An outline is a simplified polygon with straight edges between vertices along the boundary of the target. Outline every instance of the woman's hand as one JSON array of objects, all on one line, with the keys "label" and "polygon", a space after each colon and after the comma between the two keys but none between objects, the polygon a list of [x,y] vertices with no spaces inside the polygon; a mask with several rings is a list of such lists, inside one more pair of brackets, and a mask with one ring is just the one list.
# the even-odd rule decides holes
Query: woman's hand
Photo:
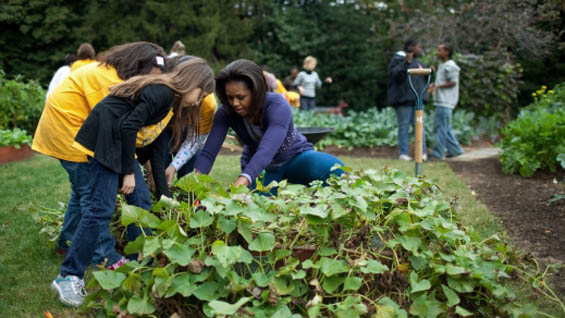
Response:
[{"label": "woman's hand", "polygon": [[171,186],[173,182],[176,171],[176,169],[171,165],[170,165],[166,168],[165,173],[168,187],[172,187]]},{"label": "woman's hand", "polygon": [[120,190],[121,193],[125,195],[131,194],[134,191],[135,187],[135,179],[134,174],[125,174],[123,177],[122,186]]},{"label": "woman's hand", "polygon": [[242,176],[239,176],[234,183],[234,186],[237,187],[241,185],[249,186],[249,182],[248,179]]}]

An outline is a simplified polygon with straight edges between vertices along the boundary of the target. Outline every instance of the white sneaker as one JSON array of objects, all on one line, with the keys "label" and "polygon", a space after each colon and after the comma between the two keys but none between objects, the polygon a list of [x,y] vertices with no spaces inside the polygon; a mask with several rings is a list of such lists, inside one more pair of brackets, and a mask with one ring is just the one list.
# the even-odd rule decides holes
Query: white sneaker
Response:
[{"label": "white sneaker", "polygon": [[399,156],[399,159],[405,161],[410,161],[413,159],[409,156],[407,155],[403,155],[403,154]]},{"label": "white sneaker", "polygon": [[79,307],[83,302],[86,296],[86,292],[84,288],[84,281],[77,276],[69,275],[64,277],[59,274],[56,279],[51,283],[51,288],[58,293],[59,299],[64,305],[75,307]]},{"label": "white sneaker", "polygon": [[422,159],[423,161],[427,161],[428,157],[428,155],[427,154],[423,154]]}]

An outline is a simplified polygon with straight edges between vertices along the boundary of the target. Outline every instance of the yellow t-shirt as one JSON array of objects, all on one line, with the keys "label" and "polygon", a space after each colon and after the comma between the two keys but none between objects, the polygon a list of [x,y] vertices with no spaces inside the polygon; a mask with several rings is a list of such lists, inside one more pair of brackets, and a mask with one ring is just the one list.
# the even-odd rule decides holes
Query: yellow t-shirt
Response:
[{"label": "yellow t-shirt", "polygon": [[72,63],[71,66],[71,71],[73,71],[85,65],[92,63],[97,63],[97,61],[95,60],[88,59],[84,59],[82,60],[78,60]]},{"label": "yellow t-shirt", "polygon": [[200,134],[203,135],[208,134],[211,130],[215,113],[217,107],[215,95],[211,93],[204,98],[201,103],[200,108],[199,131]]},{"label": "yellow t-shirt", "polygon": [[62,81],[48,97],[33,140],[32,149],[36,151],[56,158],[74,162],[86,162],[87,158],[85,154],[72,146],[75,136],[95,105],[109,93],[109,87],[122,82],[115,69],[109,66],[104,66],[98,63],[91,63],[78,68]]}]

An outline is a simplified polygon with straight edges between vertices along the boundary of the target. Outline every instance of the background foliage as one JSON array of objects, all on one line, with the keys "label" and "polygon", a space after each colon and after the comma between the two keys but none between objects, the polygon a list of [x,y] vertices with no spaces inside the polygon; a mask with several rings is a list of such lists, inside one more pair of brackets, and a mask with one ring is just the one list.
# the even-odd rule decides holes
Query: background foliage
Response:
[{"label": "background foliage", "polygon": [[536,101],[524,109],[520,114],[517,119],[509,123],[502,131],[503,137],[499,144],[502,150],[500,159],[504,173],[518,173],[525,177],[530,177],[539,169],[548,169],[554,172],[559,165],[565,170],[565,122],[565,83],[561,83],[549,92],[545,86],[533,94]]},{"label": "background foliage", "polygon": [[[337,105],[340,100],[345,100],[355,109],[386,106],[386,70],[389,59],[408,37],[418,37],[428,53],[428,60],[434,65],[435,46],[444,38],[454,43],[457,51],[478,57],[467,64],[461,61],[464,72],[472,75],[464,89],[470,93],[469,99],[462,98],[462,106],[486,116],[507,108],[517,114],[519,106],[531,102],[530,91],[542,85],[552,86],[563,81],[565,76],[563,23],[565,6],[561,1],[475,0],[375,1],[357,0],[338,1],[322,0],[248,0],[204,1],[104,0],[88,1],[6,0],[0,6],[0,66],[10,78],[20,74],[30,79],[37,79],[45,87],[53,73],[62,62],[64,55],[75,51],[80,43],[88,41],[100,52],[123,42],[143,40],[152,41],[167,49],[178,39],[186,44],[188,53],[203,56],[217,69],[237,58],[252,58],[260,64],[268,64],[282,79],[292,66],[301,66],[305,56],[312,55],[319,58],[319,75],[334,77],[335,83],[319,90],[318,105]],[[478,96],[489,102],[469,101]]]},{"label": "background foliage", "polygon": [[13,79],[6,79],[4,71],[0,70],[0,129],[9,129],[20,128],[32,133],[35,129],[36,124],[41,114],[45,99],[45,91],[36,80],[26,81],[21,77],[17,76]]}]

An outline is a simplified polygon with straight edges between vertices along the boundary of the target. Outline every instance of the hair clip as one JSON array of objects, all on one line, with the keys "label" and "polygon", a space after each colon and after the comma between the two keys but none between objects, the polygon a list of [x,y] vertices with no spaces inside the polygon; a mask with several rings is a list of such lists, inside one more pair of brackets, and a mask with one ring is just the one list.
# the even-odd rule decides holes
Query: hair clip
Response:
[{"label": "hair clip", "polygon": [[164,67],[165,65],[164,58],[161,56],[157,56],[155,57],[157,65]]}]

